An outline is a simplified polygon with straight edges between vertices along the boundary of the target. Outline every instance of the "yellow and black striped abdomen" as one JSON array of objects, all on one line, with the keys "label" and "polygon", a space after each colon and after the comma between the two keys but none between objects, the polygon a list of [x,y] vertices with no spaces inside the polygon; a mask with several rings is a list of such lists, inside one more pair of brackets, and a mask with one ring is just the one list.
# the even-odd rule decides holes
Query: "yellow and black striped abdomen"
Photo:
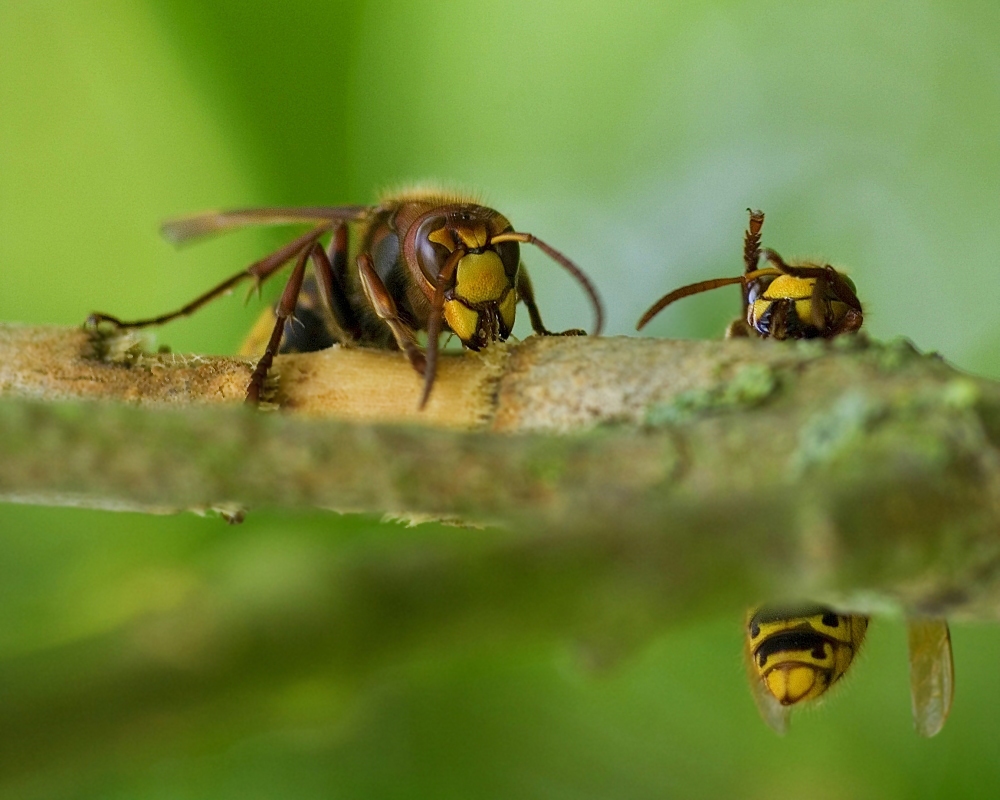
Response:
[{"label": "yellow and black striped abdomen", "polygon": [[769,692],[784,707],[820,696],[845,673],[862,642],[868,623],[867,617],[842,615],[823,607],[811,607],[804,609],[760,608],[750,616],[747,631],[749,650],[754,670]]}]

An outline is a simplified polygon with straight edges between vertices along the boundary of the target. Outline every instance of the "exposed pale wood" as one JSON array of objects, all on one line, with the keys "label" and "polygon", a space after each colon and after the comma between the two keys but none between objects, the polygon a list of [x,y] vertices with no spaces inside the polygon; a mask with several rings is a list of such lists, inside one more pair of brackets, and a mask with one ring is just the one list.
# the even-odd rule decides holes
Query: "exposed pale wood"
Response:
[{"label": "exposed pale wood", "polygon": [[173,404],[235,402],[242,398],[252,370],[249,360],[233,358],[208,358],[167,354],[148,356],[141,354],[139,339],[118,339],[107,345],[114,353],[106,359],[98,358],[97,347],[100,343],[82,329],[0,325],[0,397],[50,400],[114,400],[142,404]]},{"label": "exposed pale wood", "polygon": [[273,402],[291,412],[360,422],[409,423],[460,429],[488,427],[495,412],[495,391],[506,364],[509,350],[498,346],[482,356],[473,353],[451,354],[441,360],[434,389],[425,409],[417,409],[423,383],[401,353],[334,347],[318,353],[283,355],[276,360]]}]

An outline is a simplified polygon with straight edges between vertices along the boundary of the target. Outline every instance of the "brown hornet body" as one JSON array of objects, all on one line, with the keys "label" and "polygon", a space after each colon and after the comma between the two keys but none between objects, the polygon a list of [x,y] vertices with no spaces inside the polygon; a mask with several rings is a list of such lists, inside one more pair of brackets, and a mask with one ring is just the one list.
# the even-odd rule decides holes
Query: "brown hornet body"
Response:
[{"label": "brown hornet body", "polygon": [[[127,322],[105,314],[92,314],[90,324],[109,323],[125,329],[159,324],[190,313],[248,278],[260,284],[289,262],[296,262],[282,295],[273,312],[264,350],[247,390],[247,403],[256,404],[274,356],[282,350],[317,350],[335,343],[402,350],[425,383],[421,404],[426,403],[435,377],[439,332],[451,330],[466,348],[475,350],[510,337],[518,301],[525,303],[534,332],[549,335],[542,322],[528,274],[520,260],[520,243],[534,244],[567,270],[583,285],[596,311],[595,333],[600,331],[603,316],[600,301],[590,281],[570,260],[529,233],[517,232],[503,214],[462,197],[430,190],[389,195],[374,207],[358,206],[250,210],[208,213],[165,223],[164,236],[178,243],[253,224],[312,224],[312,229],[174,312],[157,317]],[[427,331],[427,350],[418,343],[418,331]],[[352,227],[356,243],[352,249],[349,235]],[[306,268],[311,263],[314,273],[307,279]],[[331,240],[325,248],[320,242],[329,234]]]}]

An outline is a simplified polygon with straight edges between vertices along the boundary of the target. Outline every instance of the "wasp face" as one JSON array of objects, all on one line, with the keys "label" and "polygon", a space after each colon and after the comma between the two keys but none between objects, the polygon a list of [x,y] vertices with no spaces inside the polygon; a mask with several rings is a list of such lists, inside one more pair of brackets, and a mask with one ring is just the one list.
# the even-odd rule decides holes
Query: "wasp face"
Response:
[{"label": "wasp face", "polygon": [[[813,308],[813,297],[817,278],[786,275],[760,277],[749,284],[747,295],[747,323],[761,336],[776,339],[791,339],[825,337],[847,330],[854,330],[860,326],[860,318],[854,326],[848,318],[853,312],[851,307],[831,291],[819,297],[819,307]],[[854,292],[854,285],[841,273],[841,277]]]},{"label": "wasp face", "polygon": [[515,242],[491,243],[491,237],[511,228],[508,222],[497,213],[479,206],[460,206],[442,213],[434,214],[420,222],[416,235],[416,257],[421,271],[430,285],[435,286],[446,261],[459,251],[453,285],[445,288],[444,317],[448,325],[468,348],[478,350],[491,342],[507,340],[514,324],[517,299],[516,283],[519,264],[519,245]]}]

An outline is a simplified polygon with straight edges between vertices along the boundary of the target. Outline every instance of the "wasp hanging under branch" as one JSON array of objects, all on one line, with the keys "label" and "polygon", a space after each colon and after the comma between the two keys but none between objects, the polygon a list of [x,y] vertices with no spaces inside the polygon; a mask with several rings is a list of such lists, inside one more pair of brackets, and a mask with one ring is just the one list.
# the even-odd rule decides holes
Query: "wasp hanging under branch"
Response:
[{"label": "wasp hanging under branch", "polygon": [[[603,326],[602,304],[590,280],[571,260],[530,233],[518,232],[504,216],[463,196],[426,190],[386,195],[376,206],[269,208],[208,213],[165,223],[161,231],[175,244],[250,225],[310,224],[313,228],[175,311],[147,319],[124,321],[104,313],[91,314],[88,324],[110,323],[125,330],[157,325],[191,313],[245,280],[252,280],[258,286],[291,261],[295,263],[277,306],[266,315],[271,329],[247,390],[246,402],[256,406],[275,355],[290,350],[320,350],[335,343],[402,350],[424,382],[420,405],[425,406],[435,379],[439,333],[451,330],[467,349],[476,350],[511,336],[518,301],[526,305],[534,333],[550,336],[542,321],[528,274],[521,261],[519,244],[533,244],[568,271],[587,292],[595,311],[595,335]],[[427,331],[426,349],[418,343],[418,331]],[[574,329],[562,335],[584,334]]]},{"label": "wasp hanging under branch", "polygon": [[[821,697],[845,674],[863,642],[870,621],[864,616],[842,614],[824,606],[788,607],[760,607],[749,612],[744,639],[744,651],[752,695],[763,719],[780,734],[787,730],[792,707]],[[950,711],[954,688],[953,661],[949,627],[942,618],[912,618],[907,621],[908,632],[912,712],[916,730],[923,736],[934,736],[941,730]]]},{"label": "wasp hanging under branch", "polygon": [[799,607],[760,607],[748,613],[744,642],[746,661],[752,694],[762,716],[771,727],[780,733],[787,731],[791,706],[820,697],[845,674],[862,643],[868,626],[868,618],[860,615],[843,615],[823,606]]},{"label": "wasp hanging under branch", "polygon": [[[741,284],[743,288],[743,314],[729,326],[727,336],[754,336],[777,339],[828,338],[859,330],[863,321],[862,309],[852,280],[831,266],[807,263],[790,265],[774,250],[760,248],[760,233],[764,219],[763,211],[751,211],[749,225],[744,242],[744,274],[736,277],[711,279],[679,288],[662,297],[645,312],[637,324],[637,330],[641,329],[664,308],[679,299],[723,286]],[[758,269],[761,256],[769,266]]]}]

